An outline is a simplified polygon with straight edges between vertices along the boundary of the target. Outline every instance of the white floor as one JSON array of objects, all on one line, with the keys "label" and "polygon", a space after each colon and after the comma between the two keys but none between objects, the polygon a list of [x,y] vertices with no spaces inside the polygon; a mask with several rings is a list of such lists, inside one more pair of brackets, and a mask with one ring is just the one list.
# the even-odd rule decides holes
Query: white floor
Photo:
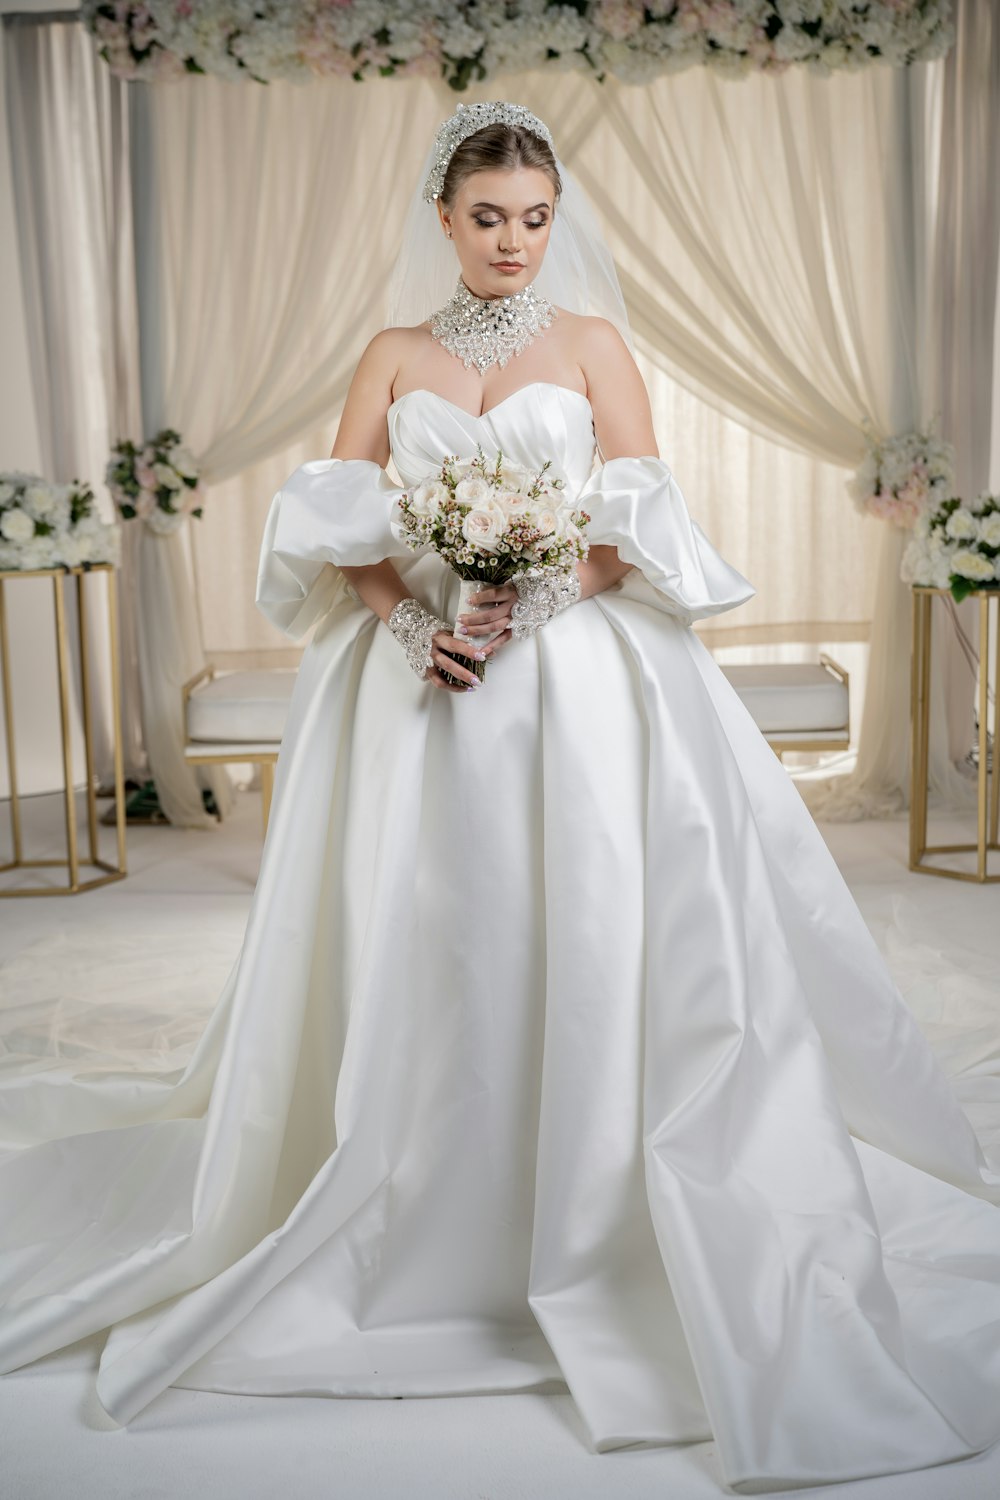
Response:
[{"label": "white floor", "polygon": [[[92,1390],[103,1333],[0,1379],[0,1500],[178,1500],[210,1493],[219,1500],[271,1500],[278,1490],[289,1500],[423,1500],[695,1500],[724,1494],[713,1444],[591,1454],[570,1395],[513,1395],[393,1401],[234,1397],[170,1388],[123,1430],[109,1423]],[[0,998],[17,1023],[0,1032],[0,1060],[42,1033],[65,1049],[98,1048],[113,1011],[114,1044],[124,1052],[155,1048],[159,1066],[168,1067],[190,1047],[239,949],[261,849],[259,797],[243,792],[225,825],[204,833],[161,827],[128,829],[129,878],[75,897],[0,901]],[[1000,1059],[1000,894],[999,889],[908,872],[906,818],[876,823],[822,825],[822,831],[904,993],[953,1071],[989,1093]],[[1000,1493],[1000,1447],[976,1459],[914,1474],[795,1493],[859,1500],[995,1500]],[[58,853],[61,811],[57,797],[36,797],[26,803],[26,833],[33,853]],[[931,829],[934,843],[972,838],[970,827],[938,814]],[[7,849],[5,820],[0,819],[0,854]]]}]

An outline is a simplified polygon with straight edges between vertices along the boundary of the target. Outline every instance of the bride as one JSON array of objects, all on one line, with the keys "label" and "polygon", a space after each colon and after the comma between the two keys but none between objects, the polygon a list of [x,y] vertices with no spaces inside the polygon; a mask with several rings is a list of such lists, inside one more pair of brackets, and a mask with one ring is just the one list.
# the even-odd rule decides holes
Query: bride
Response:
[{"label": "bride", "polygon": [[[263,541],[256,602],[293,639],[316,626],[299,671],[279,760],[270,825],[242,950],[189,1063],[179,1074],[62,1069],[4,1076],[0,1089],[0,1370],[9,1371],[105,1329],[96,1390],[110,1416],[125,1425],[170,1385],[208,1391],[372,1397],[569,1389],[592,1450],[715,1439],[727,1484],[747,1492],[912,1470],[976,1454],[1000,1438],[1000,1182],[900,994],[807,808],[691,623],[744,602],[755,592],[702,534],[656,445],[610,255],[543,122],[514,104],[459,108],[429,150],[393,287],[394,325],[373,339],[356,370],[332,457],[303,464],[273,499]],[[591,518],[586,562],[487,588],[458,611],[459,579],[434,551],[407,548],[397,502],[450,454],[469,458],[476,450],[534,470],[548,459]]]}]

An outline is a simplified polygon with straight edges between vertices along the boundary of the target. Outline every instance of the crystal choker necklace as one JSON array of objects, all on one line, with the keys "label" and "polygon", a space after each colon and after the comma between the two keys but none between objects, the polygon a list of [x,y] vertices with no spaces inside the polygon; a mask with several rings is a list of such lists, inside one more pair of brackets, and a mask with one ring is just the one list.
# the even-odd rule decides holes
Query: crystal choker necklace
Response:
[{"label": "crystal choker necklace", "polygon": [[474,365],[482,374],[494,363],[504,366],[510,358],[519,354],[553,321],[555,314],[552,304],[534,291],[530,284],[516,293],[491,299],[482,299],[471,293],[460,278],[453,297],[431,318],[431,333],[449,352],[461,358],[467,369]]}]

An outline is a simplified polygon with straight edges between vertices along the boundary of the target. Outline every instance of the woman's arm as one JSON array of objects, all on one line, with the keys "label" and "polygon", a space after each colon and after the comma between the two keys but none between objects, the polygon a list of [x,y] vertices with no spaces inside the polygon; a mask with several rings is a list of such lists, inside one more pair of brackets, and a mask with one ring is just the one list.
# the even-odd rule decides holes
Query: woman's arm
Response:
[{"label": "woman's arm", "polygon": [[[594,414],[595,433],[601,457],[605,461],[617,457],[659,457],[648,394],[640,372],[622,337],[610,322],[597,318],[587,318],[579,351],[580,364],[587,382],[588,395]],[[621,560],[615,546],[595,544],[591,546],[587,560],[576,565],[581,579],[581,598],[589,597],[615,584],[632,569],[632,565]]]},{"label": "woman's arm", "polygon": [[[331,456],[335,458],[369,460],[384,468],[390,456],[386,416],[392,399],[392,387],[399,367],[401,330],[388,329],[375,336],[364,351],[351,382]],[[375,564],[342,567],[341,571],[366,605],[385,623],[397,602],[409,595],[394,565],[387,559]]]}]

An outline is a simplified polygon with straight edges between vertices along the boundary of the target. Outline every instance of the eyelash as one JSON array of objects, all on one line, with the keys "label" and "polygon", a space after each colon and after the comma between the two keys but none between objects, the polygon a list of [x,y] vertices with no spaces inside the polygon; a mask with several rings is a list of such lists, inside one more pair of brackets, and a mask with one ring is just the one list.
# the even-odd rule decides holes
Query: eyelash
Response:
[{"label": "eyelash", "polygon": [[[494,221],[486,220],[478,216],[474,216],[475,223],[481,227],[486,228],[493,228],[498,226],[501,221]],[[526,226],[531,229],[539,229],[543,227],[547,224],[548,220],[535,221],[524,221]]]}]

